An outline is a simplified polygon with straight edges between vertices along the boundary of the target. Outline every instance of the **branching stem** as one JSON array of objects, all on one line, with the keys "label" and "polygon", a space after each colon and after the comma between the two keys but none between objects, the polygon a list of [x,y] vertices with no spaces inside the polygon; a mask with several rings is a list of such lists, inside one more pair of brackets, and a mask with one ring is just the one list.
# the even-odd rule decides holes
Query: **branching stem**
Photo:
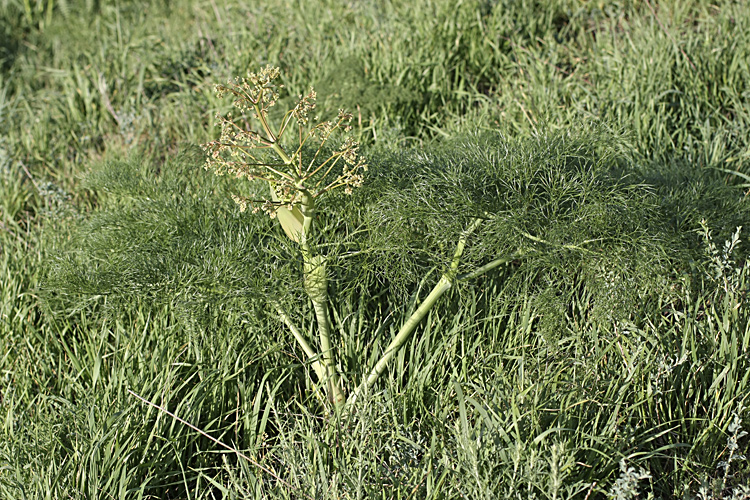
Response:
[{"label": "branching stem", "polygon": [[529,254],[519,250],[508,256],[500,257],[470,272],[456,276],[456,282],[468,281],[480,276],[485,273],[500,266],[511,262]]}]

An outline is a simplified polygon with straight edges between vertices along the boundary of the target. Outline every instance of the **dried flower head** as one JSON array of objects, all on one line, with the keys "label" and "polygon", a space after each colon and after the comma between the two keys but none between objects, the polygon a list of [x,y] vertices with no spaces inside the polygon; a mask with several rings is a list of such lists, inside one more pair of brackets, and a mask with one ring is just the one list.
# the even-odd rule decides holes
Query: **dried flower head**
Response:
[{"label": "dried flower head", "polygon": [[299,100],[293,111],[295,118],[302,124],[308,124],[308,116],[309,112],[315,109],[317,95],[314,89],[311,87],[309,93],[304,96],[300,95]]},{"label": "dried flower head", "polygon": [[[213,170],[216,175],[233,175],[238,178],[267,181],[271,189],[271,199],[255,203],[239,196],[233,197],[243,212],[251,205],[256,213],[260,209],[274,218],[279,209],[293,210],[301,204],[303,198],[314,199],[331,190],[341,187],[348,194],[362,185],[367,165],[359,153],[359,144],[348,134],[353,114],[340,110],[335,120],[310,124],[310,117],[316,106],[317,95],[312,86],[307,94],[300,96],[295,106],[286,112],[278,126],[274,127],[269,120],[268,109],[278,102],[281,85],[276,83],[280,73],[278,68],[267,66],[256,73],[249,73],[246,78],[236,78],[224,85],[215,85],[217,97],[234,96],[233,107],[241,113],[235,118],[231,113],[217,115],[217,125],[221,127],[219,138],[202,145],[207,154],[205,168]],[[335,135],[342,135],[341,146],[326,158],[322,153],[326,144]],[[290,128],[296,130],[294,147],[286,147],[285,134]],[[311,150],[307,146],[310,141],[319,143],[316,151],[309,158],[303,153]]]}]

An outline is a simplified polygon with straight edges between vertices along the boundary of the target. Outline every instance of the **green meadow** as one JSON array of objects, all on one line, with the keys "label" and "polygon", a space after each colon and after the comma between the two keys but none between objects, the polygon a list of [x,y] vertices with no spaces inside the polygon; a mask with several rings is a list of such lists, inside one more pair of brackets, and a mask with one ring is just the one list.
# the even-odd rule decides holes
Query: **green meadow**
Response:
[{"label": "green meadow", "polygon": [[[0,0],[0,499],[675,499],[750,500],[750,260],[750,8],[741,0],[255,0]],[[261,83],[259,108],[236,106],[214,88],[268,67],[279,68],[274,83]],[[246,163],[221,163],[219,154],[232,150]],[[316,106],[305,100],[315,88]]]}]

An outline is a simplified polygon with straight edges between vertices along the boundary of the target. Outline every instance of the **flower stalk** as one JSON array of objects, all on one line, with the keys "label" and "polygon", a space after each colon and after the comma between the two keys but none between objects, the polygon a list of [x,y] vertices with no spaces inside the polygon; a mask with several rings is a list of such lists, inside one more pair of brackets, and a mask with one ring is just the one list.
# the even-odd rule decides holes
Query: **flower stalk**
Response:
[{"label": "flower stalk", "polygon": [[[336,133],[347,133],[352,115],[341,110],[336,119],[310,126],[308,115],[315,107],[316,94],[312,88],[307,95],[300,97],[296,106],[285,114],[276,133],[269,119],[268,109],[276,104],[281,86],[274,83],[279,75],[279,69],[268,66],[257,73],[249,73],[248,77],[215,87],[218,96],[233,95],[235,107],[243,113],[243,123],[254,121],[260,125],[258,129],[242,127],[230,115],[217,117],[222,128],[220,138],[203,145],[208,155],[206,166],[218,175],[232,174],[237,177],[268,182],[271,196],[265,200],[252,200],[239,196],[233,197],[243,211],[252,205],[254,213],[261,210],[278,221],[287,237],[298,245],[303,264],[303,282],[306,293],[313,306],[317,324],[318,348],[317,353],[305,334],[298,329],[278,302],[272,303],[278,317],[287,327],[310,361],[319,382],[325,386],[328,399],[336,408],[346,402],[331,342],[331,327],[328,312],[328,282],[326,258],[314,249],[316,200],[334,189],[342,188],[350,195],[353,188],[361,186],[367,165],[358,152],[358,144],[346,135],[341,146],[326,159],[319,158],[323,147]],[[297,145],[293,149],[285,149],[281,139],[296,121]],[[309,161],[303,158],[303,149],[309,142],[318,140],[318,149]],[[269,158],[268,150],[276,156]]]},{"label": "flower stalk", "polygon": [[340,386],[340,379],[333,356],[330,335],[330,320],[328,314],[328,284],[326,262],[325,256],[313,253],[306,236],[311,232],[315,211],[314,199],[306,192],[302,197],[300,208],[303,217],[302,230],[300,237],[300,246],[303,259],[303,270],[305,290],[313,305],[317,322],[322,363],[324,372],[321,381],[325,382],[330,401],[336,406],[340,406],[344,402],[345,398]]}]

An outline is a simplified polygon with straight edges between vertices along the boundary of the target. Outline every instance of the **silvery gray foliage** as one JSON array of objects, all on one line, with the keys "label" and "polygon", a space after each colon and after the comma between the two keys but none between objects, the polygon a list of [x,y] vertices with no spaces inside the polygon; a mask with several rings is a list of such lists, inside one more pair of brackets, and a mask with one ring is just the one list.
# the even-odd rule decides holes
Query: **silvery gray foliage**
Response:
[{"label": "silvery gray foliage", "polygon": [[650,474],[642,468],[637,468],[627,465],[623,458],[620,462],[620,475],[608,493],[608,498],[615,500],[630,500],[639,498],[639,482],[643,480],[651,478]]},{"label": "silvery gray foliage", "polygon": [[742,421],[740,416],[745,407],[740,406],[739,410],[734,413],[732,421],[728,427],[727,449],[728,455],[726,461],[720,461],[717,465],[717,469],[723,469],[724,473],[722,481],[722,487],[726,487],[730,476],[730,470],[732,463],[744,461],[747,459],[740,448],[739,441],[749,434],[742,429]]}]

